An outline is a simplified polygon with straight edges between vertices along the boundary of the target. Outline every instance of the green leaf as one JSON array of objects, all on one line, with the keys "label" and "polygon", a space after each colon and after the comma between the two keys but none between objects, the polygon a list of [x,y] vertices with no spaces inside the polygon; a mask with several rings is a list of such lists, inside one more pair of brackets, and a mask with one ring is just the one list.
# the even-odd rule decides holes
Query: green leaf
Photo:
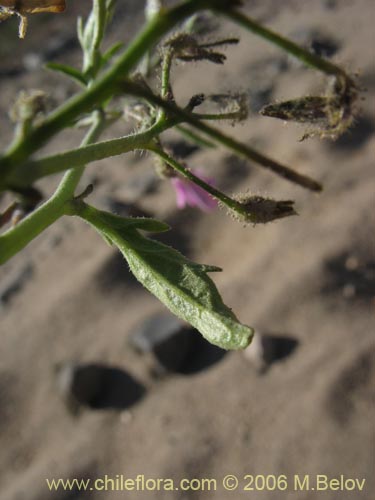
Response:
[{"label": "green leaf", "polygon": [[79,16],[77,19],[77,34],[79,42],[81,46],[81,47],[83,51],[85,47],[84,46],[85,42],[84,41],[84,23],[82,17]]},{"label": "green leaf", "polygon": [[112,2],[107,3],[105,0],[94,0],[92,9],[84,25],[82,20],[80,20],[77,28],[78,36],[83,52],[83,71],[85,75],[91,79],[95,77],[100,68],[101,55],[100,50],[100,46],[104,35],[108,11],[107,10]]},{"label": "green leaf", "polygon": [[109,62],[111,58],[115,55],[123,48],[125,44],[122,42],[118,42],[109,48],[102,56],[102,65],[103,65]]},{"label": "green leaf", "polygon": [[73,67],[67,65],[56,63],[51,63],[46,63],[45,67],[49,69],[66,75],[78,82],[84,86],[86,86],[87,82],[85,77],[80,71]]},{"label": "green leaf", "polygon": [[198,330],[210,342],[224,349],[241,349],[247,347],[253,337],[253,331],[250,327],[240,324],[233,312],[224,304],[214,283],[208,276],[208,272],[221,271],[217,267],[198,264],[189,260],[177,251],[159,242],[147,238],[140,234],[137,229],[158,230],[165,230],[166,225],[152,219],[148,224],[147,219],[125,219],[97,210],[85,204],[77,213],[97,229],[104,238],[118,247],[127,261],[132,272],[141,283],[176,315],[189,323]]},{"label": "green leaf", "polygon": [[[97,210],[90,206],[86,206],[86,210],[95,214],[96,222],[106,226],[116,231],[125,232],[129,230],[139,229],[144,231],[156,233],[168,231],[171,227],[169,225],[161,221],[155,219],[140,217],[123,217],[106,212]],[[92,221],[86,219],[90,222]]]}]

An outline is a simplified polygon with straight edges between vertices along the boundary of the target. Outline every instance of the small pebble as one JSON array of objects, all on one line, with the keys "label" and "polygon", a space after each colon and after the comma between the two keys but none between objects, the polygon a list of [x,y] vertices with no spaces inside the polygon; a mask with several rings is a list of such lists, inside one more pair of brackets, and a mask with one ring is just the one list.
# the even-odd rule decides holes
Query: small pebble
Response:
[{"label": "small pebble", "polygon": [[103,376],[103,372],[94,365],[86,365],[73,362],[65,362],[56,366],[56,379],[58,389],[69,412],[76,415],[83,406],[91,406],[102,394],[104,383]]},{"label": "small pebble", "polygon": [[97,363],[79,363],[72,361],[68,361],[57,365],[55,369],[57,388],[69,412],[76,416],[82,408],[89,408],[93,410],[114,409],[122,411],[139,401],[143,396],[145,392],[144,386],[122,369]]},{"label": "small pebble", "polygon": [[137,352],[145,354],[151,354],[156,361],[158,366],[168,371],[179,371],[184,365],[191,352],[194,340],[194,336],[191,327],[185,324],[175,316],[164,313],[157,313],[144,320],[129,337],[129,343]]},{"label": "small pebble", "polygon": [[260,373],[264,372],[267,367],[269,358],[272,357],[272,352],[266,352],[273,348],[269,343],[265,342],[265,338],[260,334],[256,333],[249,347],[244,350],[244,355],[247,360],[254,366],[256,370]]},{"label": "small pebble", "polygon": [[258,373],[264,373],[274,363],[288,357],[293,354],[298,344],[298,340],[290,336],[273,335],[269,335],[258,333],[256,333],[252,342],[248,348],[244,352],[245,358],[253,364]]}]

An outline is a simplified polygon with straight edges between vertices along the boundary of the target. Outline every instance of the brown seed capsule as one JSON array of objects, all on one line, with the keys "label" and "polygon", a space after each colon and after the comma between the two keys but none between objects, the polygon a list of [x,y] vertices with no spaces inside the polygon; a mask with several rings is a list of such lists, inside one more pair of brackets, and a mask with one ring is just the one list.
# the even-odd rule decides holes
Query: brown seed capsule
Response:
[{"label": "brown seed capsule", "polygon": [[66,6],[65,0],[0,0],[0,22],[14,15],[18,15],[20,19],[19,30],[19,37],[24,39],[27,29],[27,14],[31,14],[47,12],[54,13],[60,13],[64,11]]},{"label": "brown seed capsule", "polygon": [[294,121],[302,123],[318,123],[327,120],[327,116],[330,104],[330,100],[328,97],[320,96],[308,96],[301,98],[282,102],[265,106],[260,112],[262,115],[281,119],[287,121]]},{"label": "brown seed capsule", "polygon": [[334,76],[329,83],[326,94],[322,96],[307,96],[296,99],[268,105],[263,108],[260,112],[262,115],[281,119],[287,121],[292,121],[309,124],[313,128],[305,133],[301,140],[315,135],[335,139],[345,132],[353,122],[356,103],[358,96],[358,89],[354,81],[349,77],[345,75]]},{"label": "brown seed capsule", "polygon": [[18,13],[23,14],[29,14],[45,12],[58,13],[65,11],[66,4],[65,0],[0,0],[0,7],[5,7],[5,8],[13,10]]}]

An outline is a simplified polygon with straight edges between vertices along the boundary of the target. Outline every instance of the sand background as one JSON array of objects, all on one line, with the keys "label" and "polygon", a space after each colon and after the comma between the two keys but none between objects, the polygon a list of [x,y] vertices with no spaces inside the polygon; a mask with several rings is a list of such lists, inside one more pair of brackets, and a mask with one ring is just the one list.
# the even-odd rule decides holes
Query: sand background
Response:
[{"label": "sand background", "polygon": [[[129,347],[127,337],[151,314],[165,309],[130,277],[125,262],[93,230],[78,220],[62,219],[0,269],[0,286],[3,302],[0,312],[0,499],[55,500],[108,498],[205,499],[255,498],[260,500],[287,499],[369,500],[374,489],[374,286],[374,95],[375,91],[374,36],[375,9],[372,1],[248,1],[247,11],[273,28],[298,39],[315,29],[332,38],[339,47],[332,59],[358,75],[362,86],[367,88],[355,126],[337,142],[315,139],[299,143],[304,129],[256,114],[257,90],[267,88],[270,100],[289,98],[322,90],[324,77],[299,65],[275,48],[230,23],[220,22],[219,33],[241,36],[240,46],[227,48],[228,63],[221,68],[204,63],[177,66],[172,73],[177,100],[182,104],[194,93],[239,90],[249,93],[253,108],[247,121],[235,127],[225,126],[227,132],[255,146],[267,154],[323,182],[325,191],[319,195],[311,194],[247,162],[239,161],[223,150],[200,150],[189,158],[189,166],[203,168],[229,193],[248,189],[257,194],[296,200],[299,216],[264,226],[243,227],[219,211],[206,215],[190,208],[178,213],[171,185],[158,183],[146,197],[138,194],[150,183],[151,159],[131,154],[89,167],[81,186],[93,181],[96,187],[90,201],[97,206],[108,206],[112,200],[137,203],[139,208],[174,225],[166,240],[194,260],[222,267],[225,271],[214,278],[227,304],[233,308],[241,321],[255,327],[258,333],[295,339],[299,344],[291,355],[272,365],[261,375],[241,352],[231,352],[192,374],[171,373],[162,377],[151,376],[150,360],[136,355]],[[26,41],[17,40],[14,20],[0,25],[0,53],[2,60],[0,78],[0,143],[5,147],[11,132],[7,115],[8,106],[21,88],[43,88],[58,102],[75,91],[75,85],[38,68],[43,57],[77,64],[80,55],[74,40],[75,15],[87,11],[87,3],[69,1],[66,15],[32,17]],[[101,478],[104,474],[161,478],[221,478],[230,473],[242,478],[247,474],[286,474],[291,483],[295,474],[366,479],[364,492],[293,492],[291,487],[283,492],[226,492],[219,486],[217,492],[48,492],[44,478]],[[120,409],[85,410],[76,419],[69,414],[56,387],[54,365],[71,360],[104,364],[132,375],[145,390],[138,404]],[[128,39],[142,20],[141,1],[121,3],[109,35],[110,41]],[[46,151],[68,149],[79,142],[79,132],[71,131],[56,138]],[[47,194],[58,182],[57,176],[39,184]],[[114,136],[128,132],[129,125],[121,123],[110,133]],[[22,283],[16,291],[3,295],[14,282]]]}]

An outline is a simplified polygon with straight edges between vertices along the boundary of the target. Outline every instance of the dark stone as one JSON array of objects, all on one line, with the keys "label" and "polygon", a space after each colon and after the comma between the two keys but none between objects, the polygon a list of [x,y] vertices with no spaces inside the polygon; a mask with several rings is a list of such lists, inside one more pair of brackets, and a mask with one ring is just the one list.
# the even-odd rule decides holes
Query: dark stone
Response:
[{"label": "dark stone", "polygon": [[140,353],[153,353],[160,364],[169,371],[178,371],[185,361],[187,356],[190,351],[192,342],[190,332],[178,318],[172,315],[166,314],[155,314],[146,319],[132,334],[129,339],[132,346]]},{"label": "dark stone", "polygon": [[245,351],[245,356],[255,367],[260,374],[266,373],[273,363],[283,360],[293,354],[299,343],[299,341],[293,337],[288,335],[280,335],[257,333],[249,347]]},{"label": "dark stone", "polygon": [[75,415],[81,407],[87,407],[93,409],[114,409],[121,410],[133,405],[141,399],[145,392],[145,388],[129,374],[120,368],[93,363],[87,364],[83,364],[72,362],[66,362],[57,366],[56,370],[58,387],[66,403],[69,410]]},{"label": "dark stone", "polygon": [[265,347],[265,360],[267,364],[271,364],[275,362],[280,361],[288,357],[293,354],[298,345],[298,340],[290,336],[280,335],[266,335],[268,334],[262,336],[262,341]]},{"label": "dark stone", "polygon": [[137,352],[145,354],[151,354],[156,361],[156,365],[167,371],[185,374],[190,374],[201,371],[207,368],[220,360],[227,352],[212,345],[205,340],[198,331],[175,317],[167,313],[157,313],[144,320],[129,338],[129,342]]}]

